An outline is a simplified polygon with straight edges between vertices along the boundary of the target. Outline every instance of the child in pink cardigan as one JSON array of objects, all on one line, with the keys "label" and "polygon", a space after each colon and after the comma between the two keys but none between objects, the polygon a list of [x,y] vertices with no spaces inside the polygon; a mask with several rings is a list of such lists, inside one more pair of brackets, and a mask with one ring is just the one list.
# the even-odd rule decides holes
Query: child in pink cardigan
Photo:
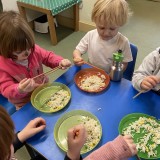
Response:
[{"label": "child in pink cardigan", "polygon": [[[123,136],[119,135],[117,138],[112,141],[105,144],[101,147],[95,151],[85,158],[83,159],[86,160],[122,160],[130,157],[136,154],[137,153],[136,146],[133,141],[130,135]],[[86,140],[87,134],[85,129],[83,125],[78,125],[68,130],[68,150],[65,160],[81,160],[82,158],[80,155],[80,151],[84,144]]]},{"label": "child in pink cardigan", "polygon": [[51,68],[54,68],[58,66],[62,69],[65,69],[71,65],[71,63],[68,59],[64,59],[60,56],[56,55],[54,52],[48,51],[35,44],[33,32],[27,23],[17,12],[13,11],[8,11],[0,13],[0,72],[0,93],[16,106],[16,110],[20,108],[30,100],[30,96],[33,90],[37,87],[49,81],[46,76],[41,76],[34,79],[32,78],[42,73],[43,73],[43,65],[47,66]]}]

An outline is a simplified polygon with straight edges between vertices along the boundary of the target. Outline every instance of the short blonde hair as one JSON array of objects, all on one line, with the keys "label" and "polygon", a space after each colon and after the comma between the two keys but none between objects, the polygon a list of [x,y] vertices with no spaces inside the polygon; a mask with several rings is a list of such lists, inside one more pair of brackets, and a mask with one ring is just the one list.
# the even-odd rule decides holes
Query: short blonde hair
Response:
[{"label": "short blonde hair", "polygon": [[28,49],[34,49],[35,42],[34,37],[33,31],[32,30],[26,21],[22,18],[20,14],[14,11],[5,11],[0,14],[0,55],[6,58],[12,58],[12,53],[15,51],[22,51]]},{"label": "short blonde hair", "polygon": [[91,17],[93,22],[95,22],[97,20],[99,21],[102,17],[104,21],[104,22],[110,25],[117,26],[123,26],[127,21],[131,14],[132,14],[129,8],[128,3],[124,0],[97,0],[92,11],[92,15]]}]

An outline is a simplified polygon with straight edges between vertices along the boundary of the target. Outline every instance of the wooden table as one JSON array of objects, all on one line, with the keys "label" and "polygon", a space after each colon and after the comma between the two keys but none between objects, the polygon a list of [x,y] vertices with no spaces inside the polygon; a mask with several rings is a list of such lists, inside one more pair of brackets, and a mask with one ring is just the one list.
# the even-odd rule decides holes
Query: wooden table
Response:
[{"label": "wooden table", "polygon": [[74,25],[75,31],[78,31],[79,27],[77,26],[79,26],[78,21],[79,23],[79,2],[81,2],[81,0],[18,0],[17,3],[19,10],[20,14],[26,19],[27,22],[26,12],[25,10],[26,8],[43,13],[47,15],[47,17],[49,28],[50,36],[52,44],[55,45],[57,44],[57,39],[55,27],[53,16],[54,16],[59,13],[73,6],[74,18]]}]

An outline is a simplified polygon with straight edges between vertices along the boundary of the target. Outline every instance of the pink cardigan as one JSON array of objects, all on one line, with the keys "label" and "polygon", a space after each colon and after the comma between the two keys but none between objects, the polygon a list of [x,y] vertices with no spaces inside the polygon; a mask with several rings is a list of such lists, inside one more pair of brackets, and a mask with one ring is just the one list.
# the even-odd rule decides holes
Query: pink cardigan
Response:
[{"label": "pink cardigan", "polygon": [[128,158],[132,156],[132,154],[127,143],[126,143],[121,135],[120,134],[117,138],[112,141],[107,143],[95,151],[90,154],[90,155],[83,159],[86,160],[123,160]]},{"label": "pink cardigan", "polygon": [[[48,51],[42,48],[37,45],[35,45],[35,48],[28,58],[28,68],[19,64],[15,63],[12,59],[8,58],[3,58],[5,57],[0,56],[0,92],[4,97],[8,98],[9,101],[15,105],[17,109],[18,109],[28,102],[30,101],[30,97],[31,93],[27,93],[21,94],[19,93],[17,88],[20,81],[25,78],[31,78],[42,73],[43,73],[43,69],[42,64],[51,68],[53,68],[59,65],[59,63],[63,58],[50,51]],[[42,82],[44,79],[43,75],[41,78],[37,78],[36,81],[38,83],[42,83]],[[46,77],[45,82],[48,82],[48,78],[47,79]]]}]

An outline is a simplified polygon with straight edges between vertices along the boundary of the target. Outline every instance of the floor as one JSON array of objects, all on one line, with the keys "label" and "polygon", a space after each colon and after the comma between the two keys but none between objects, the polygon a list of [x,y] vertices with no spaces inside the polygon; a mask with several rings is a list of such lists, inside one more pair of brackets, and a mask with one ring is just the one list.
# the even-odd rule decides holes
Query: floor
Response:
[{"label": "floor", "polygon": [[[128,37],[131,43],[134,43],[138,48],[138,54],[136,64],[136,68],[139,66],[145,56],[155,49],[156,47],[160,46],[160,18],[159,20],[160,14],[160,3],[159,1],[151,0],[127,0],[133,12],[133,15],[128,23],[120,29],[121,33]],[[50,40],[49,34],[43,34],[35,33],[36,39],[36,43],[40,45],[40,46],[49,50],[55,51],[55,53],[60,55],[71,60],[72,62],[72,53],[75,47],[79,41],[84,35],[86,33],[82,32],[78,31],[79,32],[73,32],[73,31],[69,29],[65,29],[58,27],[58,36],[59,42],[56,46],[52,46]],[[19,150],[16,154],[17,158],[20,160],[28,160],[30,159],[24,147],[23,148]],[[55,74],[50,76],[50,81],[53,81],[63,73],[63,71],[57,71]],[[45,67],[45,71],[49,69]]]}]

